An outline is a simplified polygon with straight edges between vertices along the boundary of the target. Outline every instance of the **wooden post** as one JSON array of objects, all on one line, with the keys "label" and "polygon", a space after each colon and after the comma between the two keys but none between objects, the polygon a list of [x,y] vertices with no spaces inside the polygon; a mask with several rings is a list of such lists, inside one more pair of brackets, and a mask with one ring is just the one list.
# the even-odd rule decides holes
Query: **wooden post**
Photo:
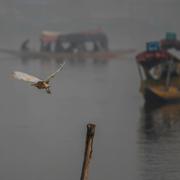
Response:
[{"label": "wooden post", "polygon": [[95,129],[96,125],[94,124],[87,124],[87,131],[85,145],[84,159],[83,164],[81,175],[81,179],[79,180],[88,180],[88,176],[89,168],[90,161],[92,157],[93,147],[93,140],[95,132]]}]

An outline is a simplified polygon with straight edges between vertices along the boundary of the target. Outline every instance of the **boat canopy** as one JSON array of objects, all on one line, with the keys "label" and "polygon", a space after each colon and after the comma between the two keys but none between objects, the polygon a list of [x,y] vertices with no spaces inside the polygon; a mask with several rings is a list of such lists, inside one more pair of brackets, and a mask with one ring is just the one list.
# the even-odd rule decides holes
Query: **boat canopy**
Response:
[{"label": "boat canopy", "polygon": [[136,61],[145,68],[149,69],[160,64],[165,62],[173,60],[171,61],[176,62],[180,62],[180,59],[179,59],[175,56],[168,52],[164,50],[161,50],[152,52],[145,51],[143,52],[138,54],[136,57]]},{"label": "boat canopy", "polygon": [[[136,57],[136,61],[145,68],[149,69],[162,63],[169,61],[180,62],[180,58],[179,60],[177,57],[166,50],[165,50],[160,47],[160,43],[157,41],[151,41],[146,43],[146,51],[139,53]],[[167,38],[169,39],[173,39],[174,38],[174,34]]]}]

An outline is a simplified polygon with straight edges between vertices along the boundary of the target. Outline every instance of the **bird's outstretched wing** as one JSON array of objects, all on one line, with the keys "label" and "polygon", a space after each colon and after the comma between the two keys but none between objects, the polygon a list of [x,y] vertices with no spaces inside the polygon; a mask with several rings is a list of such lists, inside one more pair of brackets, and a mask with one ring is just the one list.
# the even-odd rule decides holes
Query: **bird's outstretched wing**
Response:
[{"label": "bird's outstretched wing", "polygon": [[36,82],[43,81],[38,78],[34,76],[32,76],[28,74],[22,72],[16,71],[14,71],[13,74],[12,74],[15,79],[21,80],[33,83],[38,83]]},{"label": "bird's outstretched wing", "polygon": [[58,73],[61,69],[62,71],[62,69],[65,64],[65,62],[63,62],[60,66],[58,70],[53,73],[49,76],[48,77],[45,81],[45,82],[49,82],[50,80],[51,79],[55,77],[56,73]]}]

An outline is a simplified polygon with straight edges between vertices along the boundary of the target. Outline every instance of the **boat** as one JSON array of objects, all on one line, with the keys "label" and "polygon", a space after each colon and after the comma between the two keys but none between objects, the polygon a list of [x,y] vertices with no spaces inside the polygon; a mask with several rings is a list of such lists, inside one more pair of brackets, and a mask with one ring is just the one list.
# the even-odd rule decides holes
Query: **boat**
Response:
[{"label": "boat", "polygon": [[115,59],[123,56],[129,54],[136,52],[134,49],[115,50],[116,51],[109,50],[108,43],[108,39],[105,33],[101,30],[88,31],[84,32],[69,33],[65,33],[50,31],[41,31],[40,38],[40,45],[39,50],[32,50],[29,46],[29,39],[26,39],[22,44],[20,49],[18,50],[0,48],[0,53],[4,53],[18,57],[22,59],[45,59],[68,60],[78,60],[76,59],[83,60],[87,59],[100,60],[106,60]]},{"label": "boat", "polygon": [[140,91],[144,97],[146,103],[158,104],[171,103],[180,102],[180,59],[166,50],[162,48],[161,49],[161,44],[157,41],[153,41],[155,42],[148,42],[146,45],[146,49],[145,51],[138,54],[137,53],[136,60],[141,81],[140,90]]}]

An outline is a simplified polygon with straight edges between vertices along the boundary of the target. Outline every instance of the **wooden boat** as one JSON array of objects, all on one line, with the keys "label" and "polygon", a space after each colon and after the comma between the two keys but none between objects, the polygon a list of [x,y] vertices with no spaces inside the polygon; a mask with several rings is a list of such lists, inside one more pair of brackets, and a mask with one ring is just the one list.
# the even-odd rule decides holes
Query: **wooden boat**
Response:
[{"label": "wooden boat", "polygon": [[152,86],[153,85],[149,85],[144,88],[143,92],[144,98],[145,96],[146,103],[154,103],[152,104],[161,103],[159,104],[164,103],[174,103],[180,101],[180,89],[177,87],[171,86],[167,87],[167,88],[162,85]]},{"label": "wooden boat", "polygon": [[[32,50],[28,47],[29,43],[29,39],[26,39],[22,44],[20,50],[2,49],[0,47],[0,53],[4,53],[25,59],[46,59],[67,60],[65,59],[71,60],[75,59],[76,60],[94,59],[95,60],[106,60],[122,58],[122,56],[133,53],[136,51],[133,49],[118,50],[114,51],[109,50],[108,43],[108,39],[105,33],[101,30],[97,29],[98,30],[84,32],[68,33],[66,34],[58,32],[50,31],[42,31],[41,35],[40,36],[40,46],[38,51]],[[91,45],[91,47],[89,50],[89,45]]]},{"label": "wooden boat", "polygon": [[58,52],[60,53],[47,52],[29,51],[14,50],[6,49],[0,49],[0,53],[3,53],[11,55],[16,57],[30,59],[54,59],[58,60],[75,59],[91,59],[106,60],[115,59],[123,56],[129,54],[133,53],[136,51],[133,49],[122,50],[112,51],[92,52],[86,52],[68,53],[64,53]]},{"label": "wooden boat", "polygon": [[57,52],[59,53],[51,52],[43,52],[30,50],[26,51],[18,50],[4,49],[0,48],[0,53],[4,53],[10,55],[20,58],[31,59],[52,59],[61,60],[65,60],[82,59],[80,60],[87,59],[108,60],[121,58],[126,55],[134,53],[136,51],[133,49],[121,50],[113,51],[107,50],[109,51],[95,52],[78,52],[74,53],[70,52]]},{"label": "wooden boat", "polygon": [[136,57],[139,73],[141,80],[141,84],[140,91],[144,97],[146,103],[151,103],[155,104],[164,103],[169,103],[180,102],[180,61],[178,58],[167,51],[161,49],[159,43],[160,42],[152,42],[148,44],[147,45],[147,49],[145,52],[139,53]]}]

